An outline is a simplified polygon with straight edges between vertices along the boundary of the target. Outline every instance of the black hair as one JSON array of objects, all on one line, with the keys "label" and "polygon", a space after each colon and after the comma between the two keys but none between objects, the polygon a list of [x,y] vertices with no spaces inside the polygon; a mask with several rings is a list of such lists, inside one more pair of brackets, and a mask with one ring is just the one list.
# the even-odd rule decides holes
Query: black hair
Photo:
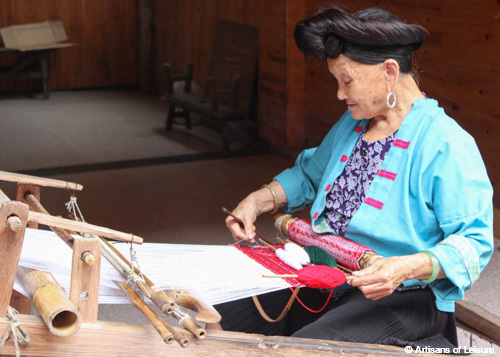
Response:
[{"label": "black hair", "polygon": [[306,19],[300,21],[295,25],[294,35],[297,46],[304,53],[305,57],[312,56],[318,60],[324,61],[328,58],[336,58],[341,54],[355,61],[367,64],[374,64],[383,62],[388,59],[393,59],[398,62],[402,73],[412,72],[413,62],[412,53],[417,50],[424,44],[427,31],[420,25],[406,23],[386,11],[376,8],[370,8],[351,14],[337,7],[331,6]]}]

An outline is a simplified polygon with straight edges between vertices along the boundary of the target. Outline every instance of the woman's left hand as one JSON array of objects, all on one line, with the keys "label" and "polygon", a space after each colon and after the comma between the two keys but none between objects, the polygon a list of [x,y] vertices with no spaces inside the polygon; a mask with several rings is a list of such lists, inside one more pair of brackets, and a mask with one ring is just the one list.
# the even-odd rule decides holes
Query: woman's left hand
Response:
[{"label": "woman's left hand", "polygon": [[408,280],[414,270],[415,265],[411,264],[415,256],[405,256],[401,257],[394,257],[379,259],[374,262],[371,266],[362,270],[353,272],[354,279],[350,281],[350,285],[359,288],[368,299],[377,300],[391,294],[403,281]]}]

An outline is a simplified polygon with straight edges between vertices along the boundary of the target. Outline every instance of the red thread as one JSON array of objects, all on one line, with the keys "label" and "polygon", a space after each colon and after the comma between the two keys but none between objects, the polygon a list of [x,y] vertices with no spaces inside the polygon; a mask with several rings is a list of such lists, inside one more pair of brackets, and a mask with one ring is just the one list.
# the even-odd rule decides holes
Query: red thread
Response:
[{"label": "red thread", "polygon": [[322,289],[334,288],[340,286],[346,282],[346,275],[337,268],[321,265],[310,265],[304,267],[298,271],[297,277],[298,281],[306,286],[311,288]]},{"label": "red thread", "polygon": [[325,309],[329,302],[331,298],[333,291],[333,287],[331,290],[330,288],[330,293],[323,307],[319,310],[315,311],[308,307],[300,300],[298,296],[295,292],[294,289],[290,288],[290,289],[295,296],[295,297],[297,300],[304,308],[313,313],[318,313]]}]

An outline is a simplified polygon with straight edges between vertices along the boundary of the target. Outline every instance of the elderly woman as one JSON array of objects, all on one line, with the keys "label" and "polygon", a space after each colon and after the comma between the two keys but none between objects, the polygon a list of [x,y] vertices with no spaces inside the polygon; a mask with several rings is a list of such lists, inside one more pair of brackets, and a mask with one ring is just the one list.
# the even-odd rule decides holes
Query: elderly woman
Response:
[{"label": "elderly woman", "polygon": [[[423,45],[426,33],[422,27],[404,23],[387,12],[373,8],[350,14],[336,7],[330,7],[295,25],[295,41],[304,54],[326,62],[329,70],[338,83],[337,98],[347,103],[347,110],[330,131],[319,147],[306,150],[297,157],[295,166],[281,173],[269,184],[247,196],[232,212],[244,222],[243,228],[230,216],[225,222],[236,240],[254,241],[254,223],[259,215],[283,207],[288,212],[311,207],[311,225],[316,232],[341,235],[371,248],[384,257],[365,269],[352,274],[357,278],[319,314],[309,313],[296,303],[285,320],[274,326],[267,326],[249,302],[217,307],[223,316],[222,327],[228,329],[326,339],[385,344],[448,347],[457,345],[454,311],[454,300],[462,299],[491,257],[493,245],[492,222],[492,188],[474,139],[419,89],[412,63],[413,53]],[[323,291],[305,288],[298,295],[307,303],[321,307],[326,300]],[[262,297],[262,303],[272,311],[286,302],[285,291]]]}]

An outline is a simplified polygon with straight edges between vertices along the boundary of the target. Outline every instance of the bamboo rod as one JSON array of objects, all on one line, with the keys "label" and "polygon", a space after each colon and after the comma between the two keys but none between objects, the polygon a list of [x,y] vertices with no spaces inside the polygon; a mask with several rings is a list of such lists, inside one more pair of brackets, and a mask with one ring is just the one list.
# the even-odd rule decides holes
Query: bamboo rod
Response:
[{"label": "bamboo rod", "polygon": [[124,282],[118,282],[118,284],[122,289],[129,297],[135,307],[145,316],[155,329],[161,337],[164,342],[168,344],[174,342],[174,336],[165,325],[164,321],[140,299],[134,291]]},{"label": "bamboo rod", "polygon": [[26,184],[47,187],[60,188],[70,190],[74,190],[81,191],[84,187],[81,185],[76,183],[53,179],[45,178],[15,173],[12,173],[4,171],[0,171],[0,180],[2,181],[15,182],[21,184]]},{"label": "bamboo rod", "polygon": [[299,276],[296,274],[283,274],[269,275],[263,274],[262,277],[265,278],[296,278]]},{"label": "bamboo rod", "polygon": [[34,306],[40,314],[51,333],[57,336],[67,337],[72,335],[78,331],[82,323],[80,312],[76,309],[67,296],[65,291],[57,282],[51,273],[36,270],[32,270],[22,267],[18,267],[18,274],[20,274],[25,288],[28,292],[32,300]]},{"label": "bamboo rod", "polygon": [[148,284],[144,284],[143,287],[148,293],[149,295],[149,299],[164,313],[169,315],[173,313],[173,308],[174,310],[175,304],[172,302],[168,301],[165,299],[159,294],[153,290],[151,288]]},{"label": "bamboo rod", "polygon": [[[183,315],[185,316],[179,317],[179,322],[181,326],[185,328],[195,336],[199,339],[202,339],[206,337],[206,330],[200,326],[186,314]],[[176,318],[177,317],[175,314],[175,309],[173,314]]]},{"label": "bamboo rod", "polygon": [[[24,198],[29,205],[32,210],[49,215],[49,213],[41,204],[35,196],[29,192],[25,193]],[[50,229],[63,240],[66,244],[72,248],[74,238],[66,230],[53,226],[49,226]]]},{"label": "bamboo rod", "polygon": [[99,226],[58,217],[53,216],[37,212],[30,211],[28,219],[29,221],[50,226],[56,226],[63,229],[67,229],[94,235],[100,235],[110,239],[127,242],[131,242],[135,244],[140,244],[143,242],[143,238],[132,234],[129,234]]},{"label": "bamboo rod", "polygon": [[178,342],[181,347],[186,347],[189,345],[189,341],[184,334],[183,334],[169,324],[164,320],[160,319],[161,321],[164,325],[172,334],[175,341]]},{"label": "bamboo rod", "polygon": [[259,236],[259,240],[270,248],[274,251],[278,250],[273,246],[273,245],[269,243],[265,240],[262,240]]}]

